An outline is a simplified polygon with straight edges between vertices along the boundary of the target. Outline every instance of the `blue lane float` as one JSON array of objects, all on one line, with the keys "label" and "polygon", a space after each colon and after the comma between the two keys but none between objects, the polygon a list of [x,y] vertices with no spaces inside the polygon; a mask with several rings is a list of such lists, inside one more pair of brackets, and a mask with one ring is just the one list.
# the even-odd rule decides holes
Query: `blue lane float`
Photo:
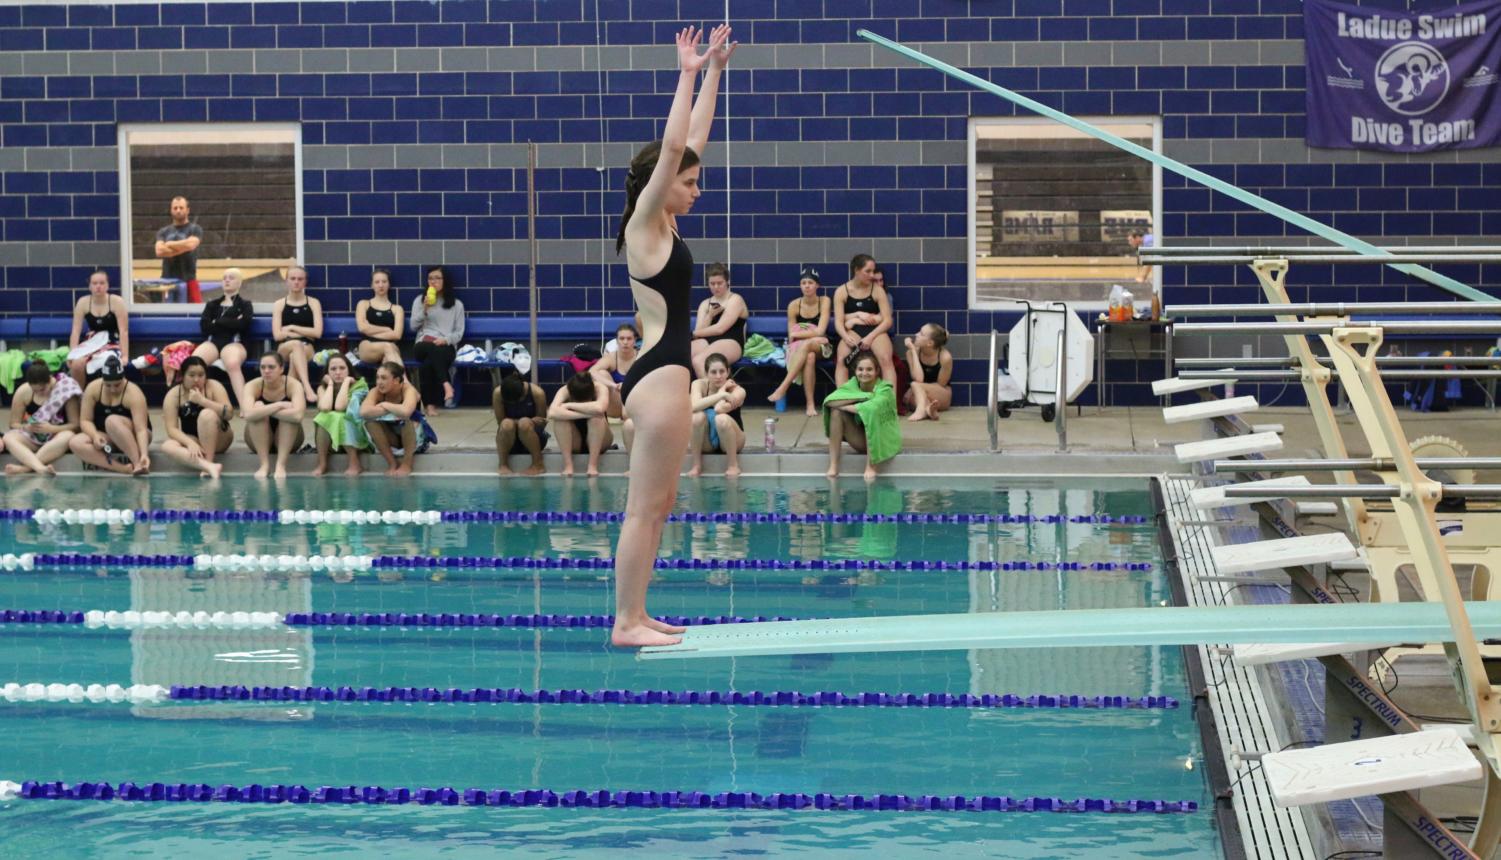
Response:
[{"label": "blue lane float", "polygon": [[[499,511],[304,511],[163,509],[159,510],[49,509],[0,509],[0,520],[119,524],[138,522],[257,522],[291,524],[334,522],[341,524],[423,524],[423,521],[553,525],[614,524],[624,521],[622,512]],[[680,512],[671,514],[667,522],[701,524],[861,524],[893,523],[912,524],[990,524],[1009,525],[1052,524],[1141,525],[1149,521],[1148,516],[1096,514],[1072,515],[991,514],[981,513],[900,513],[896,514],[842,513],[721,512],[709,513]]]},{"label": "blue lane float", "polygon": [[849,694],[832,691],[806,692],[786,691],[692,691],[611,689],[591,691],[579,689],[529,690],[518,688],[486,688],[275,686],[205,685],[191,686],[171,686],[168,699],[180,701],[345,702],[364,702],[504,704],[580,704],[856,708],[1025,709],[1092,710],[1154,710],[1179,708],[1179,701],[1169,696],[1096,696],[1036,694],[1023,697],[1013,694],[886,693],[868,692]]},{"label": "blue lane float", "polygon": [[[1046,572],[1065,571],[1116,572],[1145,572],[1154,569],[1151,562],[1018,560],[996,561],[962,561],[835,559],[798,560],[764,559],[671,559],[657,558],[654,565],[657,570],[708,570],[713,569],[775,571],[915,571]],[[513,556],[406,556],[389,555],[371,557],[369,567],[377,569],[420,569],[453,568],[478,569],[507,568],[576,570],[613,570],[615,562],[612,557],[576,558]],[[36,569],[118,567],[151,568],[200,567],[196,559],[209,557],[175,554],[36,553],[31,558]],[[302,557],[287,557],[293,561],[278,563],[273,556],[262,556],[261,566],[277,569],[294,566]]]},{"label": "blue lane float", "polygon": [[936,811],[1137,814],[1184,814],[1198,812],[1197,801],[1127,800],[1083,798],[941,795],[723,792],[615,790],[505,790],[363,786],[321,786],[313,788],[296,784],[219,785],[176,783],[43,782],[27,780],[14,789],[14,795],[26,800],[82,800],[175,803],[244,803],[248,804],[477,806],[496,807],[633,808],[743,810],[804,810],[894,812]]}]

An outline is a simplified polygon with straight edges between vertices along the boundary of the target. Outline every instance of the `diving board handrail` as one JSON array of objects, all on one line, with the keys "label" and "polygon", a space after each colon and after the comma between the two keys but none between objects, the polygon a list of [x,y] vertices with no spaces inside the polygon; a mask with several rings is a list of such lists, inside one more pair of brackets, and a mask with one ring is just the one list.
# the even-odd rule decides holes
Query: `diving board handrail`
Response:
[{"label": "diving board handrail", "polygon": [[1387,332],[1405,334],[1433,334],[1438,335],[1468,333],[1501,333],[1501,320],[1378,320],[1338,322],[1314,320],[1282,321],[1272,322],[1194,323],[1179,323],[1174,325],[1174,334],[1189,335],[1250,334],[1311,335],[1328,334],[1339,328],[1360,327],[1379,328]]},{"label": "diving board handrail", "polygon": [[[1211,467],[1215,473],[1264,472],[1346,471],[1353,470],[1384,471],[1396,471],[1396,461],[1391,458],[1347,458],[1339,459],[1307,458],[1264,459],[1253,462],[1233,460],[1215,460]],[[1501,457],[1442,457],[1438,458],[1414,458],[1418,469],[1501,469]]]},{"label": "diving board handrail", "polygon": [[[864,29],[858,29],[857,36],[1008,101],[1022,108],[1046,117],[1225,195],[1324,239],[1365,255],[1385,253],[1384,249],[1178,161],[954,66]],[[1397,269],[1452,293],[1476,301],[1492,301],[1492,297],[1451,277],[1421,266],[1398,264]]]},{"label": "diving board handrail", "polygon": [[1200,316],[1267,316],[1290,315],[1315,316],[1347,316],[1384,313],[1420,315],[1425,314],[1489,314],[1501,312],[1501,297],[1489,302],[1413,302],[1409,303],[1391,302],[1328,302],[1265,304],[1179,305],[1164,308],[1164,314],[1174,318]]},{"label": "diving board handrail", "polygon": [[[1402,497],[1404,490],[1401,486],[1386,484],[1369,484],[1347,485],[1336,484],[1304,487],[1285,486],[1270,490],[1247,487],[1227,487],[1224,492],[1227,498],[1273,497],[1278,498],[1356,498],[1369,499]],[[1501,484],[1435,484],[1435,491],[1443,498],[1501,498]]]}]

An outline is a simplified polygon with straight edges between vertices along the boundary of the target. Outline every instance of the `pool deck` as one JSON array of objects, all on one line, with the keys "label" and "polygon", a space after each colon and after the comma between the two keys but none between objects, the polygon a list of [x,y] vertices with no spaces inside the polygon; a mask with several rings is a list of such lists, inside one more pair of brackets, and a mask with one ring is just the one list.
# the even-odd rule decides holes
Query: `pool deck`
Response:
[{"label": "pool deck", "polygon": [[[904,452],[882,470],[882,474],[1097,474],[1138,475],[1185,471],[1173,456],[1173,444],[1207,437],[1207,422],[1166,425],[1156,405],[1072,410],[1067,420],[1068,452],[1059,454],[1056,425],[1042,421],[1036,409],[1019,411],[998,422],[1001,453],[990,453],[984,408],[960,408],[944,414],[942,421],[903,422]],[[743,412],[748,438],[741,465],[747,474],[821,474],[827,467],[827,440],[820,420],[795,411],[777,413],[769,408],[746,408]],[[494,449],[495,419],[488,409],[459,409],[443,412],[433,421],[441,444],[417,460],[418,473],[484,473],[496,470]],[[1501,454],[1496,428],[1501,425],[1501,414],[1484,408],[1440,413],[1398,412],[1411,440],[1423,435],[1445,435],[1458,441],[1474,455]],[[1311,417],[1304,407],[1262,409],[1250,417],[1258,423],[1280,423],[1286,426],[1284,456],[1312,455],[1317,444]],[[224,459],[229,472],[251,472],[257,460],[244,446],[243,425],[236,419],[236,441]],[[1353,455],[1366,453],[1352,413],[1338,416]],[[618,449],[604,455],[601,466],[603,474],[620,474],[626,470],[626,454]],[[764,449],[764,420],[776,416],[778,452],[769,455]],[[858,476],[863,468],[863,457],[847,452],[843,463],[846,474]],[[290,471],[305,474],[313,467],[310,454],[294,456]],[[153,462],[157,472],[184,471],[157,452]],[[556,474],[561,466],[554,441],[546,459],[549,473]],[[722,472],[723,457],[705,457],[706,474]],[[63,471],[78,470],[78,460],[69,456],[59,465]],[[376,468],[379,459],[366,455],[366,469]],[[155,437],[158,447],[165,434],[158,425]],[[525,457],[513,458],[513,467],[524,467]],[[341,454],[335,458],[335,469],[343,469]],[[581,474],[585,459],[581,456],[575,461]]]}]

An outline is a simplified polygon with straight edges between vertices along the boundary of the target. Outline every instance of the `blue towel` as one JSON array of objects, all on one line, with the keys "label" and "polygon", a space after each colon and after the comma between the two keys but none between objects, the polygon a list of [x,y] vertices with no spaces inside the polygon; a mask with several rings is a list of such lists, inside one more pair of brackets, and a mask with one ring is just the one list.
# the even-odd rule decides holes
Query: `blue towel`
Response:
[{"label": "blue towel", "polygon": [[705,409],[708,438],[713,449],[720,449],[720,437],[717,429],[716,414],[716,410],[712,407]]}]

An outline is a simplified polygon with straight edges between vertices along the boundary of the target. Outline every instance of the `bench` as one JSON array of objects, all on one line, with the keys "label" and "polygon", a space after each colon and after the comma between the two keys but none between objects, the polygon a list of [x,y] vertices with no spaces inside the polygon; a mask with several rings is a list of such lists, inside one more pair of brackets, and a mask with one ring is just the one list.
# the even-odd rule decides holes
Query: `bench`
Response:
[{"label": "bench", "polygon": [[[540,354],[555,350],[558,355],[566,354],[576,343],[597,343],[610,340],[619,326],[634,322],[631,315],[611,315],[602,319],[594,316],[540,316],[537,322]],[[201,337],[198,315],[132,315],[128,321],[133,353],[140,354],[140,344],[162,345],[181,340],[199,341]],[[465,342],[483,347],[488,355],[500,344],[511,341],[529,345],[531,325],[529,318],[488,315],[469,315],[466,320]],[[9,341],[44,340],[55,346],[66,341],[71,331],[71,314],[29,318],[17,317],[0,318],[0,348]],[[361,340],[353,314],[326,314],[323,319],[324,336],[319,343],[334,345],[342,332],[352,345]],[[786,334],[786,321],[783,315],[750,316],[747,333],[760,334],[780,344]],[[252,321],[248,339],[261,342],[261,351],[271,350],[272,324],[268,315],[259,315]],[[490,370],[492,384],[496,384],[499,373],[511,365],[491,360],[454,365],[456,374],[470,370]],[[567,377],[572,367],[559,357],[532,356],[536,368],[560,371],[556,383]],[[741,361],[734,367],[734,375],[768,366]],[[833,361],[820,361],[820,372],[832,384]],[[357,371],[373,376],[374,368],[360,363]],[[408,358],[405,363],[411,369],[419,364]],[[779,377],[784,371],[779,367],[771,367]]]}]

